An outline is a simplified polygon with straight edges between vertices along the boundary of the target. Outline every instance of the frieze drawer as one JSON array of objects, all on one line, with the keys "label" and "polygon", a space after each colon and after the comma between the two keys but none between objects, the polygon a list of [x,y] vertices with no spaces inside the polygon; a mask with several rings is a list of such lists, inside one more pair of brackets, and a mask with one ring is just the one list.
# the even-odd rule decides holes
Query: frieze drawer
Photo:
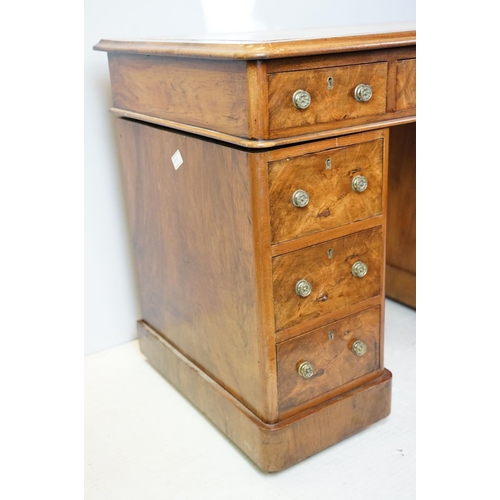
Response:
[{"label": "frieze drawer", "polygon": [[313,127],[320,124],[375,115],[384,115],[386,111],[387,83],[387,62],[363,64],[278,73],[269,76],[269,131],[276,131],[304,127]]}]

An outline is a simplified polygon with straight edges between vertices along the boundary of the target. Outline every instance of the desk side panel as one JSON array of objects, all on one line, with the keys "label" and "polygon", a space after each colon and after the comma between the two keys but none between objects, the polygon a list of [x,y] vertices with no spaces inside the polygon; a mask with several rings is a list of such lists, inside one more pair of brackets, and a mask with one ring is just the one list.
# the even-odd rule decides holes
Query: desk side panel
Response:
[{"label": "desk side panel", "polygon": [[[119,119],[118,128],[130,229],[132,235],[143,320],[161,334],[185,356],[264,421],[272,421],[276,414],[269,391],[276,390],[275,380],[262,368],[266,363],[266,353],[275,351],[268,348],[262,326],[259,284],[260,269],[254,236],[258,223],[252,210],[253,183],[248,153],[191,136],[141,123]],[[183,163],[176,169],[171,158],[178,151],[182,157]]]},{"label": "desk side panel", "polygon": [[114,108],[167,120],[174,123],[185,124],[248,138],[247,71],[246,62],[240,61],[195,59],[114,53],[108,54]]}]

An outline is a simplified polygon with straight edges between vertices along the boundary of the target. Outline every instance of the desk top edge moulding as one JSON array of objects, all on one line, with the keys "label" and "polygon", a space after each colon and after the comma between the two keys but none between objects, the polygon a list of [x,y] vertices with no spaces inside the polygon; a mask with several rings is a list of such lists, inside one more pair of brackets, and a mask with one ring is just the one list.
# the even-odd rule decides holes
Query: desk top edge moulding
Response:
[{"label": "desk top edge moulding", "polygon": [[107,52],[128,219],[133,246],[142,317],[138,322],[139,345],[149,362],[263,470],[278,472],[390,415],[392,374],[384,367],[384,307],[386,294],[414,307],[414,210],[408,202],[414,189],[416,98],[416,35],[414,22],[299,31],[217,35],[170,40],[102,40],[93,48]]},{"label": "desk top edge moulding", "polygon": [[285,31],[286,30],[216,34],[197,36],[187,36],[168,39],[143,38],[133,39],[104,39],[94,46],[95,50],[159,55],[239,59],[248,60],[294,57],[320,54],[414,45],[416,41],[415,22],[346,26]]}]

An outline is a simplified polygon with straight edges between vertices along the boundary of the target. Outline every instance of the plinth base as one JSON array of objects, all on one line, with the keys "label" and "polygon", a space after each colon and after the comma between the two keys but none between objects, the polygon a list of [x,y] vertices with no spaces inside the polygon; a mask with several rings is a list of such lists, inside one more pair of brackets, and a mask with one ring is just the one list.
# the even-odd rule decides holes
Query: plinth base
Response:
[{"label": "plinth base", "polygon": [[390,413],[392,373],[385,369],[380,377],[354,389],[307,410],[274,424],[267,424],[258,418],[240,402],[184,356],[144,322],[138,321],[138,328],[140,348],[150,364],[178,389],[261,468],[269,472],[282,470],[324,449],[382,419]]}]

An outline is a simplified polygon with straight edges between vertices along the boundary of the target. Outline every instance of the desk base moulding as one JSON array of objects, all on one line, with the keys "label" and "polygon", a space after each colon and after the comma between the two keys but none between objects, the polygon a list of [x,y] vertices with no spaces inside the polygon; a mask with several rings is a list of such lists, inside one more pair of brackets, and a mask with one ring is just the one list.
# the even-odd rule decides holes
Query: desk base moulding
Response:
[{"label": "desk base moulding", "polygon": [[389,415],[391,406],[391,394],[392,374],[386,368],[379,377],[314,407],[275,424],[266,424],[221,386],[189,360],[165,339],[143,321],[138,321],[138,330],[140,348],[150,364],[186,397],[264,471],[274,472],[282,470],[342,440]]}]

